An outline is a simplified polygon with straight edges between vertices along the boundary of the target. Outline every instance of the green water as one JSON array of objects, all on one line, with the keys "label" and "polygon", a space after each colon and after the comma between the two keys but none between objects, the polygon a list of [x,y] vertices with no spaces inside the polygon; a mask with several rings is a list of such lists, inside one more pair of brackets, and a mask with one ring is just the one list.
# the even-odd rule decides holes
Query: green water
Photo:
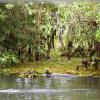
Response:
[{"label": "green water", "polygon": [[34,79],[23,79],[17,78],[14,76],[0,76],[0,100],[100,100],[100,78],[86,77],[67,77],[60,76],[48,78],[44,77],[42,77]]}]

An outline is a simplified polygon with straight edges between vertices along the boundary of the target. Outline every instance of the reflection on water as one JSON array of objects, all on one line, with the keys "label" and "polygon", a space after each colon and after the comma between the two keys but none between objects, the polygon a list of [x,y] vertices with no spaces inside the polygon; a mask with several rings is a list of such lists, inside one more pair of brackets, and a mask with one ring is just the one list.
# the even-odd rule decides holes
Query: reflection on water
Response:
[{"label": "reflection on water", "polygon": [[64,76],[64,77],[60,75],[60,78],[59,76],[51,77],[52,78],[41,77],[36,79],[32,79],[24,78],[26,79],[17,78],[14,76],[0,76],[0,100],[100,100],[100,78],[86,77],[69,77]]},{"label": "reflection on water", "polygon": [[[57,4],[64,3],[65,4],[65,3],[70,3],[71,2],[77,1],[77,0],[21,0],[21,2],[26,2],[27,3],[27,2],[49,2],[49,3],[57,3]],[[84,2],[84,1],[88,1],[88,2],[100,2],[100,0],[78,0]],[[18,1],[18,0],[0,0],[0,2],[15,2],[15,1]],[[20,1],[20,0],[19,0]]]}]

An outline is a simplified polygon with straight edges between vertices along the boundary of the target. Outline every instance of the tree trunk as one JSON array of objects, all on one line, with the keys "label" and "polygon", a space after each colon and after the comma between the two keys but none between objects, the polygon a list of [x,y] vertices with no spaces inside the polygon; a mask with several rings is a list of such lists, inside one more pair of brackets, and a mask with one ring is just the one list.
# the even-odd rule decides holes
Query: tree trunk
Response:
[{"label": "tree trunk", "polygon": [[48,49],[47,52],[47,59],[50,58],[50,53],[51,45],[51,41],[50,37],[48,37],[47,42]]},{"label": "tree trunk", "polygon": [[35,52],[35,60],[38,61],[39,61],[39,52],[37,52],[39,51]]}]

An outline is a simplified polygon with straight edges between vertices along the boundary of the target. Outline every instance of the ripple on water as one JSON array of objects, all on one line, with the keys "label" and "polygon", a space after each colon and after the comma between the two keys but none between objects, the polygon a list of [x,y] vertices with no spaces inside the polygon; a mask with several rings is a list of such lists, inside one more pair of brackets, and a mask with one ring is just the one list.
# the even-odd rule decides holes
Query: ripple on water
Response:
[{"label": "ripple on water", "polygon": [[35,93],[39,94],[44,93],[46,94],[51,93],[66,93],[71,94],[69,93],[73,94],[71,93],[75,94],[78,93],[82,92],[80,93],[90,94],[97,93],[97,90],[93,89],[71,89],[61,90],[47,89],[35,89],[29,90],[15,89],[7,89],[3,90],[0,90],[0,93],[7,93],[11,94],[20,93]]}]

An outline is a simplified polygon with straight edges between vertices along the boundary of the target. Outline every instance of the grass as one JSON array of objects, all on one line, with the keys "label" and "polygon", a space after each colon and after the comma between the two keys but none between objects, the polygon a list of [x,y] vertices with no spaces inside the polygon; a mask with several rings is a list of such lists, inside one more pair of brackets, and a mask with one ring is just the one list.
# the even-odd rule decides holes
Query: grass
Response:
[{"label": "grass", "polygon": [[[96,70],[95,69],[91,67],[87,70],[84,68],[82,68],[81,66],[79,71],[76,70],[76,65],[80,63],[80,58],[72,58],[69,62],[66,57],[59,57],[61,58],[57,58],[56,60],[54,59],[44,60],[36,62],[28,63],[23,63],[14,67],[10,68],[9,68],[8,72],[10,73],[8,74],[19,74],[23,73],[27,71],[35,71],[39,73],[44,73],[44,69],[47,68],[53,73],[56,73],[69,74],[84,76],[91,76],[91,75],[95,76],[99,76],[100,74],[100,69]],[[2,71],[5,69],[1,69],[0,71]],[[7,72],[6,70],[5,72]]]},{"label": "grass", "polygon": [[[51,56],[51,58],[47,60],[43,60],[36,62],[37,61],[29,62],[22,63],[16,66],[12,67],[8,69],[7,68],[3,69],[0,69],[0,72],[3,73],[12,74],[16,74],[20,75],[25,72],[28,71],[35,71],[39,73],[44,73],[44,69],[47,68],[51,71],[49,72],[55,73],[70,74],[84,76],[92,76],[90,75],[95,76],[100,76],[100,69],[96,70],[92,67],[88,67],[90,68],[87,70],[85,68],[81,67],[80,68],[78,72],[76,69],[77,64],[80,64],[80,59],[83,59],[81,58],[70,58],[72,59],[68,61],[67,58],[68,57],[61,57],[57,55],[60,55],[60,52],[56,51],[52,51]],[[56,54],[54,53],[57,52]]]}]

